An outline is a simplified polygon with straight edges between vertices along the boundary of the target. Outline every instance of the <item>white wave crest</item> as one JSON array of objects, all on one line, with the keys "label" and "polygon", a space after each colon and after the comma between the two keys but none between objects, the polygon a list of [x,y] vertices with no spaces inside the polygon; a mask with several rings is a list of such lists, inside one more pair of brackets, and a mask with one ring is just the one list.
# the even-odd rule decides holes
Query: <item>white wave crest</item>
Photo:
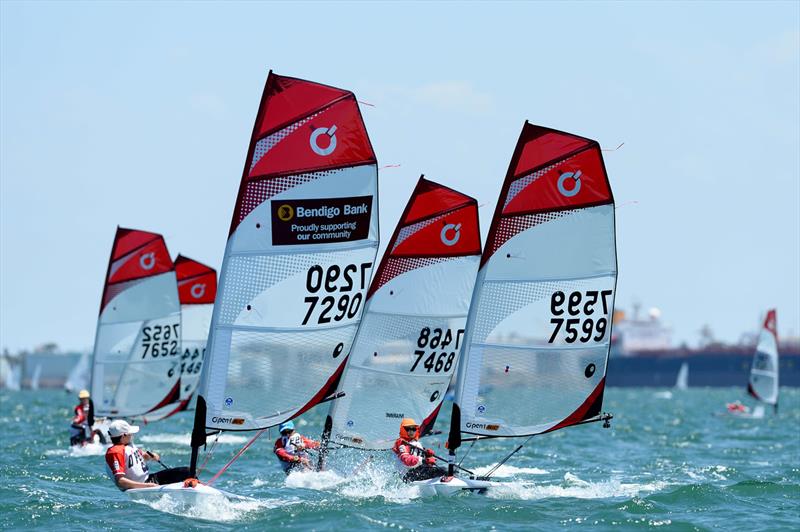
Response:
[{"label": "white wave crest", "polygon": [[561,484],[540,485],[520,482],[501,482],[487,492],[487,496],[498,499],[510,499],[531,500],[553,498],[604,499],[622,497],[632,497],[661,490],[668,484],[664,482],[636,483],[626,483],[615,479],[599,482],[592,482],[583,480],[571,473],[566,473]]},{"label": "white wave crest", "polygon": [[[502,465],[492,474],[492,478],[503,478],[512,477],[520,475],[544,475],[549,474],[549,471],[539,468],[517,467],[509,465]],[[473,471],[478,475],[485,475],[498,464],[489,464],[491,465],[473,468]]]},{"label": "white wave crest", "polygon": [[298,503],[296,499],[266,501],[268,500],[243,498],[232,500],[223,495],[215,496],[208,496],[196,501],[191,502],[179,497],[175,497],[165,494],[159,498],[151,500],[143,499],[133,501],[145,505],[159,511],[174,515],[196,519],[220,522],[226,522],[241,521],[247,518],[252,514],[265,509],[272,509]]}]

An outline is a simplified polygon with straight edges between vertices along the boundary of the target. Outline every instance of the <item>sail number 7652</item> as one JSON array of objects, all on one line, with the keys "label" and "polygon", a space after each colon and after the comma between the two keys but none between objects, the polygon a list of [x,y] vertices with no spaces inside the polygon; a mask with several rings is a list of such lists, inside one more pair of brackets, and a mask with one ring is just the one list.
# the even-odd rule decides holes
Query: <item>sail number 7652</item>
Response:
[{"label": "sail number 7652", "polygon": [[[562,329],[565,334],[564,341],[571,344],[577,341],[584,343],[591,341],[599,342],[603,340],[608,328],[609,298],[612,294],[613,290],[589,290],[584,293],[580,291],[571,292],[568,298],[563,291],[554,292],[551,297],[551,318],[550,322],[554,327],[548,343],[553,343]],[[593,315],[597,310],[599,318],[595,319]],[[596,307],[602,305],[602,313]]]}]

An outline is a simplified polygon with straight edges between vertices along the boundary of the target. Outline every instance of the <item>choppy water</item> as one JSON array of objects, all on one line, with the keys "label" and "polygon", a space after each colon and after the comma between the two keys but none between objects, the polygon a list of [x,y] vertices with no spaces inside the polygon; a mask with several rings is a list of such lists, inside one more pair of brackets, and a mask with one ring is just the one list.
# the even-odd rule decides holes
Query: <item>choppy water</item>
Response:
[{"label": "choppy water", "polygon": [[[616,415],[610,430],[595,424],[567,429],[536,438],[495,476],[504,486],[484,496],[469,494],[450,499],[422,498],[413,489],[398,483],[392,474],[388,455],[338,457],[335,472],[283,476],[271,452],[272,438],[262,437],[215,485],[233,493],[252,496],[255,501],[183,509],[167,499],[152,506],[132,502],[105,476],[102,456],[69,451],[66,427],[73,398],[60,391],[0,392],[0,528],[13,529],[66,527],[70,529],[169,529],[192,527],[209,530],[286,528],[313,530],[370,529],[468,529],[539,530],[590,525],[618,529],[661,527],[669,529],[800,529],[800,389],[782,389],[781,411],[756,421],[712,416],[712,412],[721,412],[725,401],[742,398],[741,389],[693,389],[666,393],[652,389],[608,389],[605,408]],[[166,465],[187,465],[191,414],[181,414],[174,419],[145,426],[136,440],[140,446],[159,451]],[[497,440],[477,444],[463,465],[484,473],[515,445],[513,441]],[[240,448],[249,436],[225,435],[201,477],[206,479]],[[300,428],[307,436],[318,436],[323,414],[321,410],[302,419]],[[428,445],[440,445],[445,436],[428,438]]]}]

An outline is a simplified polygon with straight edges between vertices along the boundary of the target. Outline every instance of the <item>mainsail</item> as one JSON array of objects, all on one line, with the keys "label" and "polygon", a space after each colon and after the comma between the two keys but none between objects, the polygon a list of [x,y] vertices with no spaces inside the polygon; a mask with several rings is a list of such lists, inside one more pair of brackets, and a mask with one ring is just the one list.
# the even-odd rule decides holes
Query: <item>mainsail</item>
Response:
[{"label": "mainsail", "polygon": [[526,436],[547,432],[596,418],[601,411],[610,342],[610,333],[617,274],[613,198],[598,143],[590,139],[525,123],[509,167],[483,252],[472,301],[458,374],[449,445],[451,452],[461,444],[461,432],[483,437]]},{"label": "mainsail", "polygon": [[332,403],[326,426],[326,436],[336,443],[364,449],[391,449],[401,418],[410,417],[421,420],[422,434],[430,430],[442,404],[446,391],[456,367],[481,250],[477,206],[473,198],[421,177],[400,220],[370,286],[362,322],[355,340],[339,388],[345,395]]},{"label": "mainsail", "polygon": [[779,364],[777,343],[776,309],[770,309],[767,314],[762,327],[751,368],[748,386],[748,393],[756,399],[765,403],[777,406],[779,385]]},{"label": "mainsail", "polygon": [[217,288],[216,272],[213,268],[179,254],[175,261],[175,267],[181,311],[181,381],[180,398],[181,408],[186,408],[193,396],[199,383]]},{"label": "mainsail", "polygon": [[226,430],[250,430],[270,427],[301,414],[333,393],[360,321],[379,238],[377,210],[377,163],[353,92],[298,79],[275,75],[270,72],[259,108],[239,190],[220,275],[219,292],[214,309],[192,445],[195,449],[204,438],[197,429],[203,415],[206,428]]},{"label": "mainsail", "polygon": [[118,227],[112,249],[101,303],[93,356],[91,391],[97,416],[130,417],[145,415],[173,403],[179,398],[180,358],[180,310],[174,266],[162,236],[158,234]]}]

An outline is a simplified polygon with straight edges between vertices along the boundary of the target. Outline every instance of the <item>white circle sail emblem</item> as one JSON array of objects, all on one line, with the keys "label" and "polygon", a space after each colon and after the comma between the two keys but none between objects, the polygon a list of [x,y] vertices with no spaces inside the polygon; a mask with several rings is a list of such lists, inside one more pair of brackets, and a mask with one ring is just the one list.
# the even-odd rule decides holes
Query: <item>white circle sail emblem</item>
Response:
[{"label": "white circle sail emblem", "polygon": [[[336,149],[337,141],[335,134],[338,126],[334,125],[332,127],[328,128],[323,127],[314,129],[310,137],[310,146],[312,150],[315,153],[321,156],[326,156],[331,154]],[[325,148],[319,147],[318,140],[322,134],[327,134],[330,138],[328,146]]]},{"label": "white circle sail emblem", "polygon": [[[564,172],[559,178],[557,184],[558,190],[561,195],[565,197],[573,197],[581,190],[581,183],[580,178],[582,174],[580,170],[576,172]],[[565,187],[566,180],[572,178],[575,183],[573,188],[569,190]]]},{"label": "white circle sail emblem", "polygon": [[139,262],[141,267],[145,270],[151,270],[155,265],[155,255],[154,251],[149,253],[143,254],[140,258]]},{"label": "white circle sail emblem", "polygon": [[196,299],[203,297],[205,293],[206,285],[199,283],[193,285],[190,291],[191,295]]},{"label": "white circle sail emblem", "polygon": [[447,246],[452,246],[456,244],[460,238],[460,232],[461,224],[446,224],[443,228],[440,234],[441,242]]}]

